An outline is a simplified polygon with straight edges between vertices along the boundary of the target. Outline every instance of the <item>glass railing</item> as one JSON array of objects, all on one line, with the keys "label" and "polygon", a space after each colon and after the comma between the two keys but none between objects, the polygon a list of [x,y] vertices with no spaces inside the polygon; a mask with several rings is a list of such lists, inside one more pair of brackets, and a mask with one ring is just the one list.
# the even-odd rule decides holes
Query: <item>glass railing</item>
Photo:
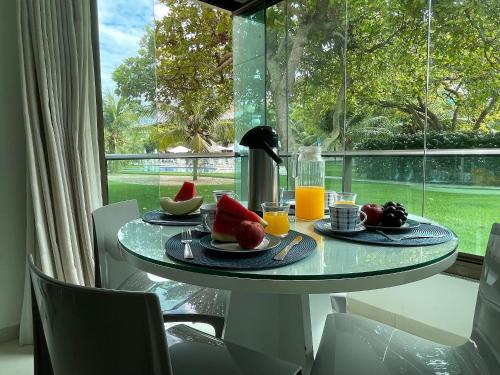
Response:
[{"label": "glass railing", "polygon": [[[326,189],[336,191],[346,188],[357,193],[359,204],[372,203],[382,204],[387,201],[396,201],[404,204],[409,212],[435,220],[453,230],[460,239],[459,250],[465,253],[484,255],[491,224],[500,221],[500,150],[456,150],[428,151],[424,159],[423,151],[413,150],[409,151],[355,151],[348,153],[344,170],[344,157],[339,153],[325,154],[326,164]],[[145,154],[137,155],[107,155],[109,203],[130,199],[137,199],[142,212],[159,208],[158,197],[174,195],[184,180],[192,180],[196,168],[196,184],[198,193],[208,202],[212,202],[212,191],[222,189],[236,190],[244,200],[246,195],[240,187],[246,185],[244,173],[240,173],[243,156],[221,153],[192,156],[194,154],[158,155]],[[294,187],[285,164],[280,169],[280,187]]]},{"label": "glass railing", "polygon": [[235,156],[203,157],[148,155],[114,155],[107,157],[108,189],[109,203],[132,199],[137,199],[141,212],[145,212],[159,207],[159,197],[173,197],[184,181],[192,181],[196,174],[195,182],[198,195],[203,196],[206,202],[212,202],[212,190],[235,190]]}]

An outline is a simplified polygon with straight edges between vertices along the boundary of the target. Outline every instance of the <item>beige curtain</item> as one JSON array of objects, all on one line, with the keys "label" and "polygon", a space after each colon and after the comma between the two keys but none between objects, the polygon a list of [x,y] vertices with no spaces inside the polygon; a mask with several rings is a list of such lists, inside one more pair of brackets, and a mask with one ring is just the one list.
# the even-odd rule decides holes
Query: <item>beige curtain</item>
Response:
[{"label": "beige curtain", "polygon": [[[101,194],[96,111],[96,95],[91,37],[91,19],[90,0],[18,0],[18,23],[20,30],[19,44],[25,127],[27,139],[28,207],[28,227],[27,252],[32,253],[41,269],[49,275],[73,284],[92,285],[94,278],[92,246],[91,212],[102,204]],[[29,342],[31,335],[30,326],[31,322],[29,292],[29,285],[27,282],[21,324],[20,343]]]}]

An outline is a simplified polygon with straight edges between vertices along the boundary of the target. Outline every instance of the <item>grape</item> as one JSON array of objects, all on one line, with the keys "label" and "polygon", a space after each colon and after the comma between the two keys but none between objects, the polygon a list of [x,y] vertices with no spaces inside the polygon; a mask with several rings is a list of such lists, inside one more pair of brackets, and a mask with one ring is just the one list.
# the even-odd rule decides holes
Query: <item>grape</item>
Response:
[{"label": "grape", "polygon": [[387,226],[396,227],[400,227],[406,222],[408,214],[405,208],[401,203],[389,201],[384,204],[383,208],[382,225]]},{"label": "grape", "polygon": [[393,206],[389,206],[383,211],[385,212],[389,214],[389,213],[393,214],[396,213],[396,208]]}]

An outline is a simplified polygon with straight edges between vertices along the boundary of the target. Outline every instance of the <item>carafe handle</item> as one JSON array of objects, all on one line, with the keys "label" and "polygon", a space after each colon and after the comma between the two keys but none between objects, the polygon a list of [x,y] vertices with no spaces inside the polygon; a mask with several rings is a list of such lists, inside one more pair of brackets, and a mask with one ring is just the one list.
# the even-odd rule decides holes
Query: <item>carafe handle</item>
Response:
[{"label": "carafe handle", "polygon": [[294,153],[292,156],[292,178],[294,178],[298,177],[298,161],[299,155],[298,153]]},{"label": "carafe handle", "polygon": [[262,147],[267,153],[276,163],[277,164],[281,164],[283,160],[275,153],[273,149],[268,143],[264,141],[262,144]]}]

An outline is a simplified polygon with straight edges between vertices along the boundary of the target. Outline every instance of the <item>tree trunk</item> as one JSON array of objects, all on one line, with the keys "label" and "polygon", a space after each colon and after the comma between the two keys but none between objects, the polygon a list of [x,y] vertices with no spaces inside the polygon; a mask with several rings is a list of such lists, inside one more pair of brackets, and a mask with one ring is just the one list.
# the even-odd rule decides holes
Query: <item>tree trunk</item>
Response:
[{"label": "tree trunk", "polygon": [[[271,83],[270,88],[272,97],[275,104],[277,128],[282,143],[287,140],[289,149],[293,149],[295,145],[295,140],[291,130],[287,130],[288,122],[288,98],[294,87],[296,76],[296,72],[302,59],[304,52],[311,30],[324,22],[327,16],[329,0],[319,0],[310,17],[304,17],[303,22],[297,28],[295,35],[288,35],[288,39],[282,38],[276,50],[271,49],[267,49],[266,55],[267,67]],[[284,51],[287,51],[286,56],[286,61],[281,61]],[[283,62],[287,67],[286,71],[283,70]],[[333,23],[333,19],[329,21]]]},{"label": "tree trunk", "polygon": [[494,107],[495,106],[499,96],[499,92],[495,92],[490,100],[490,101],[486,108],[484,108],[474,125],[473,130],[476,131],[478,130],[485,118],[488,114]]},{"label": "tree trunk", "polygon": [[198,158],[194,158],[193,161],[193,181],[197,181],[198,179],[198,164],[199,160]]},{"label": "tree trunk", "polygon": [[458,121],[458,117],[459,109],[460,108],[457,104],[456,107],[454,111],[452,119],[451,128],[453,131],[456,130]]},{"label": "tree trunk", "polygon": [[[291,131],[288,126],[288,103],[286,95],[286,87],[283,87],[279,89],[273,90],[272,95],[275,106],[276,116],[276,126],[281,144],[282,149],[286,150],[294,148],[295,142],[294,137]],[[286,86],[280,84],[279,86]]]}]

